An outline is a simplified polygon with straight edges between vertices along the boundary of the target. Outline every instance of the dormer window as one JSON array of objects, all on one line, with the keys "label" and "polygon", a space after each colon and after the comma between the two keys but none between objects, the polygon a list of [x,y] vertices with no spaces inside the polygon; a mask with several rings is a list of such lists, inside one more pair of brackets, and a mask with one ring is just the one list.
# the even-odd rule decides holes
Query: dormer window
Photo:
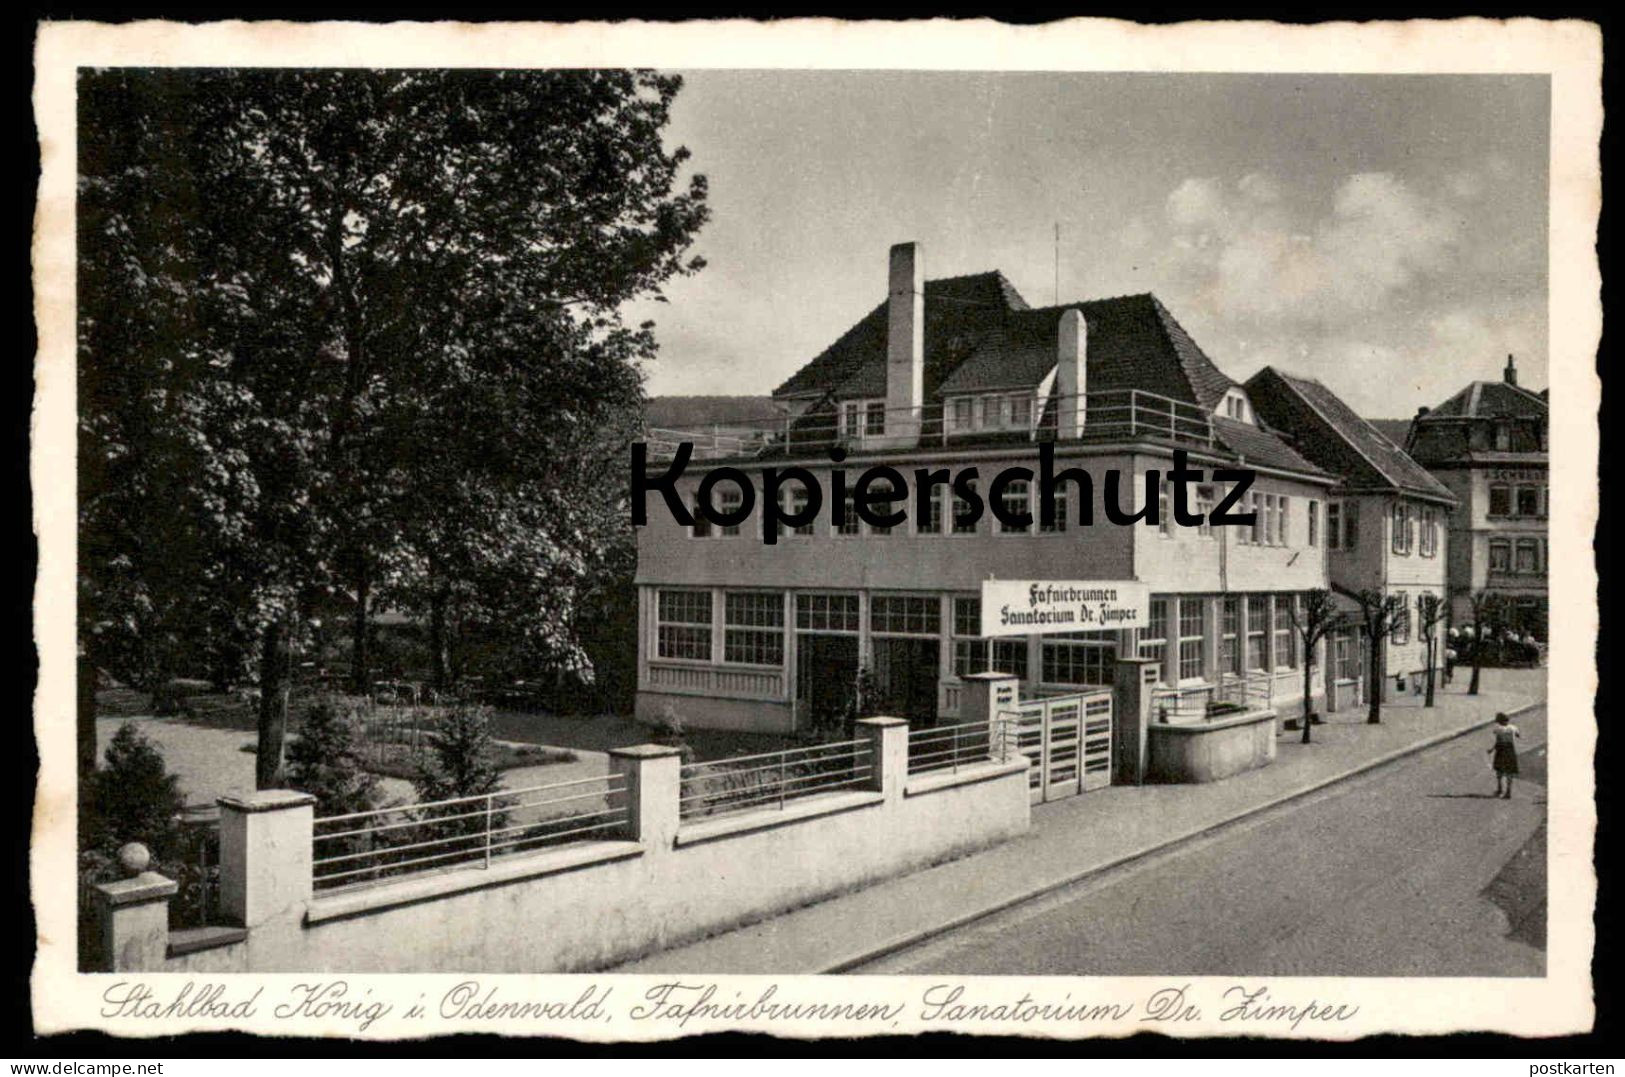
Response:
[{"label": "dormer window", "polygon": [[884,398],[843,401],[839,415],[839,435],[845,438],[859,439],[880,436],[885,433],[885,420],[886,406]]},{"label": "dormer window", "polygon": [[989,393],[951,397],[946,401],[950,434],[961,434],[980,431],[1032,431],[1036,396],[1031,390],[1012,393]]},{"label": "dormer window", "polygon": [[1224,397],[1221,403],[1221,410],[1225,416],[1231,419],[1243,422],[1250,422],[1250,411],[1248,401],[1245,395],[1237,392],[1231,392]]}]

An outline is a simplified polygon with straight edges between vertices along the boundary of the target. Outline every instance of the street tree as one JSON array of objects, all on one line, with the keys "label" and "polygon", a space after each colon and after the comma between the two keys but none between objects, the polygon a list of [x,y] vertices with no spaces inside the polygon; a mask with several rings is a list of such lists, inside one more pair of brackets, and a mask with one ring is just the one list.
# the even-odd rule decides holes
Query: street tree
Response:
[{"label": "street tree", "polygon": [[1316,650],[1324,639],[1343,624],[1343,615],[1337,610],[1332,592],[1325,589],[1312,589],[1305,592],[1291,610],[1291,620],[1301,646],[1302,664],[1304,674],[1303,689],[1302,743],[1311,743],[1312,710],[1311,698],[1312,678]]},{"label": "street tree", "polygon": [[1479,690],[1483,646],[1491,630],[1499,625],[1500,607],[1499,597],[1491,592],[1482,589],[1470,593],[1468,597],[1471,611],[1471,623],[1463,628],[1470,634],[1472,673],[1466,694],[1476,696]]},{"label": "street tree", "polygon": [[1403,600],[1399,596],[1368,588],[1351,595],[1359,605],[1361,621],[1368,645],[1367,693],[1368,697],[1368,724],[1381,724],[1381,703],[1386,660],[1386,643],[1408,620],[1408,611]]},{"label": "street tree", "polygon": [[1432,707],[1434,703],[1436,669],[1436,641],[1439,627],[1446,615],[1448,607],[1440,597],[1431,593],[1419,594],[1416,601],[1417,633],[1423,641],[1426,667],[1424,707]]}]

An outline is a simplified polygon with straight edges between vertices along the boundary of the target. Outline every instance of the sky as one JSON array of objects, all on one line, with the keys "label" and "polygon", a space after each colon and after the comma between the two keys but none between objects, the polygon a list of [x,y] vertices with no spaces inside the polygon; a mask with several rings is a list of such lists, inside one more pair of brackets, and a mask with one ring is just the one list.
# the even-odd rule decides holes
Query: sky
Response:
[{"label": "sky", "polygon": [[650,394],[767,394],[885,297],[888,247],[904,240],[921,244],[928,279],[999,269],[1035,307],[1057,301],[1055,225],[1059,227],[1059,301],[1155,292],[1221,369],[1240,381],[1267,364],[1320,379],[1368,417],[1405,417],[1444,400],[1471,379],[1499,379],[1508,352],[1516,355],[1522,385],[1547,385],[1547,187],[1549,84],[1544,76],[1341,76],[1078,73],[688,71],[666,136],[694,153],[689,167],[708,176],[712,217],[694,246],[709,267],[665,286],[665,303],[640,302],[628,313],[655,320],[662,351],[648,369]]}]

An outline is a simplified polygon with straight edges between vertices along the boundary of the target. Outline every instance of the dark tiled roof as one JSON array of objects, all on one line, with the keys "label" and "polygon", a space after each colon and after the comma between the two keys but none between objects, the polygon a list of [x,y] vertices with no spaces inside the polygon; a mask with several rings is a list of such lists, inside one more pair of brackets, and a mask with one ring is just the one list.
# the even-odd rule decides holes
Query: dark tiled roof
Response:
[{"label": "dark tiled roof", "polygon": [[[963,360],[985,331],[1001,326],[1011,312],[1025,310],[1028,305],[1002,273],[992,272],[927,281],[925,287],[925,325],[926,393],[931,396],[942,376]],[[842,396],[883,395],[887,338],[887,310],[884,301],[772,393],[776,396],[835,390]]]},{"label": "dark tiled roof", "polygon": [[[927,281],[925,303],[925,395],[931,401],[944,393],[1035,386],[1053,369],[1059,319],[1067,309],[1081,309],[1087,326],[1087,385],[1090,392],[1139,389],[1212,409],[1235,382],[1217,368],[1157,298],[1145,293],[1030,310],[1000,273]],[[839,398],[883,396],[885,391],[886,311],[883,303],[774,392],[776,396],[831,390]]]},{"label": "dark tiled roof", "polygon": [[1312,475],[1330,474],[1308,460],[1292,448],[1274,431],[1237,420],[1217,416],[1212,419],[1214,432],[1218,442],[1242,459],[1244,466],[1274,467]]},{"label": "dark tiled roof", "polygon": [[1547,417],[1549,404],[1541,395],[1503,381],[1475,381],[1429,412],[1424,418],[1478,418]]},{"label": "dark tiled roof", "polygon": [[1436,499],[1454,500],[1448,489],[1367,420],[1361,418],[1325,385],[1313,379],[1289,375],[1268,366],[1249,379],[1247,386],[1254,408],[1268,422],[1290,433],[1297,446],[1320,466],[1341,477],[1343,484],[1352,488],[1393,488]]},{"label": "dark tiled roof", "polygon": [[1088,392],[1137,389],[1213,409],[1234,381],[1219,371],[1154,295],[1138,294],[1035,309],[1012,314],[1004,328],[989,332],[979,347],[943,382],[943,392],[953,392],[1035,385],[1054,367],[1059,321],[1066,310],[1081,309],[1086,323],[1086,380]]},{"label": "dark tiled roof", "polygon": [[1412,419],[1367,419],[1366,421],[1391,442],[1402,448],[1406,445],[1409,435]]}]

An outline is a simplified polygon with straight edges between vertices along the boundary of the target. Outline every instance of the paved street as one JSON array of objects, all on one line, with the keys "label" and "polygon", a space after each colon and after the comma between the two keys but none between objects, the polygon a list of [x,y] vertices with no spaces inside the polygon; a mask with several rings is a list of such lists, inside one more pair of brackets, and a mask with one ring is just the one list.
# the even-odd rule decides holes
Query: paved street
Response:
[{"label": "paved street", "polygon": [[1480,731],[1168,851],[1006,911],[857,969],[857,973],[1037,974],[1480,975],[1539,976],[1545,971],[1545,709],[1518,716],[1523,775],[1510,802],[1490,798],[1495,783],[1486,757],[1490,734]]}]

